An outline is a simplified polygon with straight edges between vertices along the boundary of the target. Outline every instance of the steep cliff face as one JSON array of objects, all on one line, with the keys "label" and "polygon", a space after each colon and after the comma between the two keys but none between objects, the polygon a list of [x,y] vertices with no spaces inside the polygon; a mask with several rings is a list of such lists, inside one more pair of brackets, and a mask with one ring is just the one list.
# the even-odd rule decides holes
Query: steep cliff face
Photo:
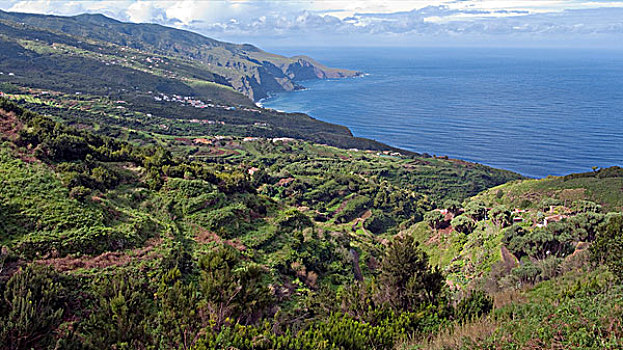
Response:
[{"label": "steep cliff face", "polygon": [[6,12],[0,11],[0,21],[8,21],[67,34],[127,47],[156,55],[164,55],[178,58],[190,63],[197,70],[195,75],[204,75],[208,72],[215,77],[209,81],[231,87],[256,101],[266,97],[271,93],[296,90],[303,87],[296,82],[314,79],[341,78],[357,76],[362,73],[350,70],[329,68],[305,56],[286,57],[269,53],[249,44],[235,44],[218,41],[193,32],[152,24],[137,24],[120,22],[101,15],[82,15],[71,17],[40,15]]},{"label": "steep cliff face", "polygon": [[284,71],[287,76],[296,81],[319,79],[333,79],[359,76],[363,73],[360,72],[342,69],[329,68],[306,56],[296,56],[291,58],[295,62],[290,63]]},{"label": "steep cliff face", "polygon": [[249,45],[245,45],[247,49],[219,55],[206,55],[210,61],[203,60],[204,63],[208,64],[220,74],[228,79],[229,84],[237,90],[256,101],[266,98],[272,93],[298,90],[304,87],[299,83],[306,80],[344,78],[360,76],[361,72],[344,69],[329,68],[306,56],[286,57],[267,53],[254,47],[249,51]]}]

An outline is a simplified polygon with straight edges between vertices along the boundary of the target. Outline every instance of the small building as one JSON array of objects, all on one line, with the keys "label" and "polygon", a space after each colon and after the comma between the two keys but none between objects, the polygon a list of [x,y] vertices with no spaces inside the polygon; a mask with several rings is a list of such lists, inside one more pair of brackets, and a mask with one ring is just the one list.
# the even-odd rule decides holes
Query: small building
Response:
[{"label": "small building", "polygon": [[282,137],[280,138],[273,138],[272,141],[274,143],[280,142],[287,143],[295,141],[295,139],[286,137]]}]

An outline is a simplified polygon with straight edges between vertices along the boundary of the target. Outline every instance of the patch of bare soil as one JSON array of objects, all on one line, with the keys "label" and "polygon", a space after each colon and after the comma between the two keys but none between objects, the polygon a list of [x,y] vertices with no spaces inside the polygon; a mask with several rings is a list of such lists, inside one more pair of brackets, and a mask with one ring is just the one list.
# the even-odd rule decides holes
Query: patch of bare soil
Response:
[{"label": "patch of bare soil", "polygon": [[199,232],[195,237],[195,241],[199,243],[209,243],[214,242],[220,244],[226,244],[240,251],[244,251],[247,249],[245,245],[237,239],[231,240],[225,240],[215,233],[198,226]]},{"label": "patch of bare soil", "polygon": [[23,127],[22,123],[18,120],[16,115],[12,112],[7,112],[3,110],[0,110],[0,132],[2,135],[2,137],[11,140],[16,140],[19,132]]},{"label": "patch of bare soil", "polygon": [[69,256],[61,258],[51,258],[39,260],[36,263],[52,266],[57,270],[62,272],[66,271],[70,271],[82,268],[104,268],[112,266],[123,266],[128,264],[133,261],[140,260],[150,260],[161,256],[152,250],[161,243],[162,239],[153,239],[148,241],[144,247],[134,249],[130,251],[120,252],[106,252],[96,256],[91,256],[73,257]]},{"label": "patch of bare soil", "polygon": [[500,251],[502,264],[510,270],[511,269],[515,267],[519,266],[519,261],[505,246],[501,246]]},{"label": "patch of bare soil", "polygon": [[351,199],[345,199],[335,211],[332,215],[333,216],[337,215],[338,214],[342,211],[343,211],[345,207]]}]

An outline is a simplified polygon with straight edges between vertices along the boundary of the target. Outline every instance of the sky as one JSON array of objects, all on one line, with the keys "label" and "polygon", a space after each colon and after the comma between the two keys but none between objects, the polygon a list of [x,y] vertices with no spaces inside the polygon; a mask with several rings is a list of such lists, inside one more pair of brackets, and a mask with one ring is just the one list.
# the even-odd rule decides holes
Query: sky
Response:
[{"label": "sky", "polygon": [[339,0],[132,0],[69,1],[61,0],[0,0],[0,9],[9,11],[64,15],[74,15],[84,13],[100,13],[119,20],[138,23],[155,23],[194,31],[224,41],[255,44],[265,48],[295,46],[453,46],[590,47],[623,48],[623,1],[553,0],[391,0],[385,1]]}]

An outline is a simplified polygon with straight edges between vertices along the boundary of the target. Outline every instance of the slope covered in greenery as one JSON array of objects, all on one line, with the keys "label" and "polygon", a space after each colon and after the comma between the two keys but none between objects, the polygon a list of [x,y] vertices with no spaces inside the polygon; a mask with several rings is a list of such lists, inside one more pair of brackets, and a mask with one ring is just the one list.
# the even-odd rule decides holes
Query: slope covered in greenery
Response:
[{"label": "slope covered in greenery", "polygon": [[[620,345],[620,290],[623,219],[610,193],[621,171],[616,168],[546,180],[519,180],[516,174],[460,161],[387,152],[348,150],[287,138],[192,135],[180,136],[163,133],[65,124],[31,112],[7,100],[0,100],[1,165],[0,180],[0,278],[1,342],[10,349],[85,348],[291,349],[494,348],[539,347],[616,348]],[[577,189],[579,180],[587,190],[579,197],[558,197],[559,190]],[[548,193],[525,202],[517,188],[524,193]],[[44,105],[33,97],[23,97],[22,104]],[[589,331],[576,316],[595,325]]]},{"label": "slope covered in greenery", "polygon": [[[228,348],[388,348],[413,332],[423,332],[458,316],[449,304],[441,273],[429,267],[426,257],[410,237],[392,238],[399,229],[418,221],[435,203],[450,198],[460,200],[484,189],[517,178],[517,174],[450,160],[341,149],[290,139],[223,137],[176,137],[154,134],[141,145],[106,136],[99,130],[70,127],[0,99],[0,130],[2,137],[0,160],[0,243],[2,247],[0,282],[2,318],[0,340],[11,349],[38,348]],[[427,279],[423,280],[411,276],[416,270]]]},{"label": "slope covered in greenery", "polygon": [[621,347],[622,336],[620,300],[623,296],[620,286],[623,256],[623,218],[621,205],[622,173],[618,166],[591,172],[536,180],[518,180],[492,188],[463,202],[447,202],[442,211],[432,211],[424,215],[425,221],[405,230],[423,244],[423,250],[429,253],[432,263],[440,267],[456,294],[465,295],[484,292],[493,297],[495,307],[490,315],[463,322],[455,322],[437,335],[429,335],[415,342],[415,348],[448,349],[478,349],[487,348],[506,349],[529,348],[556,349],[616,349]]},{"label": "slope covered in greenery", "polygon": [[298,56],[292,58],[271,54],[251,45],[240,45],[222,42],[192,32],[151,24],[135,24],[119,22],[101,15],[82,15],[71,17],[65,17],[6,12],[0,11],[0,20],[4,20],[4,33],[27,29],[33,35],[37,28],[45,29],[46,33],[39,33],[35,40],[51,40],[60,45],[66,38],[58,41],[60,32],[74,37],[87,38],[87,43],[80,43],[79,48],[89,50],[87,46],[106,46],[106,49],[96,48],[96,53],[108,54],[107,59],[114,59],[110,53],[111,48],[126,47],[129,54],[140,52],[151,55],[153,63],[150,68],[166,71],[168,62],[159,60],[164,56],[184,63],[184,67],[175,67],[175,72],[193,73],[192,78],[216,82],[221,85],[230,86],[254,100],[259,100],[268,96],[270,92],[290,91],[301,87],[296,81],[314,79],[352,77],[361,74],[350,70],[329,68],[318,63],[308,57]]},{"label": "slope covered in greenery", "polygon": [[[287,65],[303,60],[270,55],[256,48],[218,42],[192,33],[159,26],[126,24],[100,16],[58,17],[0,12],[0,93],[40,113],[53,115],[70,123],[81,123],[80,127],[115,129],[101,131],[108,136],[120,130],[157,132],[170,135],[209,134],[273,137],[292,137],[347,148],[399,151],[391,147],[371,140],[353,137],[348,128],[320,121],[303,114],[290,114],[258,107],[244,94],[246,87],[239,86],[238,81],[250,80],[250,87],[278,92],[282,87],[265,73],[258,73],[254,70],[281,71],[275,65],[281,64],[286,71],[280,81],[311,78],[298,70],[289,78]],[[333,76],[333,70],[314,64],[312,71],[324,72],[319,77]],[[248,50],[265,57],[250,58]],[[211,63],[201,59],[217,60]]]}]

